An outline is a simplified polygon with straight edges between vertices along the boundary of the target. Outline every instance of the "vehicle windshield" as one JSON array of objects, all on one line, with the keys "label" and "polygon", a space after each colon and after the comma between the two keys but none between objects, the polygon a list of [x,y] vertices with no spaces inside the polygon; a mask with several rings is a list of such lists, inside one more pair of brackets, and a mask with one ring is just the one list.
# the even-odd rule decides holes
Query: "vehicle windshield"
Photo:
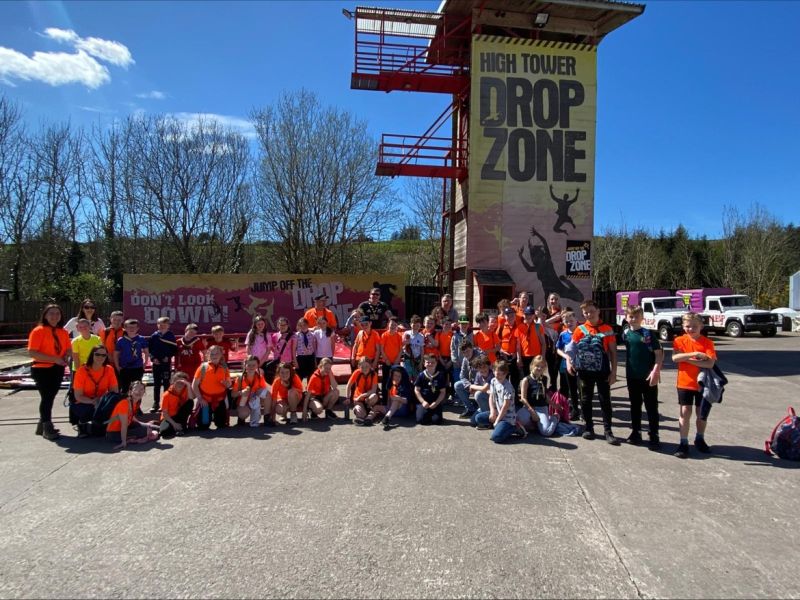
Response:
[{"label": "vehicle windshield", "polygon": [[747,296],[729,296],[727,297],[721,297],[720,300],[723,307],[730,308],[749,307],[753,306],[751,299]]},{"label": "vehicle windshield", "polygon": [[685,310],[685,305],[683,299],[679,297],[673,298],[654,299],[653,301],[655,312],[664,311]]}]

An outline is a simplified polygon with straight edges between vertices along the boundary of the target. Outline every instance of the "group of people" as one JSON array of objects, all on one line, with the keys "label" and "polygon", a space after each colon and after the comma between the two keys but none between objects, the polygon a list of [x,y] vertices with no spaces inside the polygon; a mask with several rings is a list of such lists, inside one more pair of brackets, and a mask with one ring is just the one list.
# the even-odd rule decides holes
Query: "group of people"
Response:
[{"label": "group of people", "polygon": [[[267,426],[316,419],[339,419],[334,409],[341,401],[347,419],[352,408],[355,425],[394,428],[398,417],[413,417],[418,424],[442,424],[445,402],[461,407],[459,418],[468,419],[477,429],[492,429],[491,439],[499,443],[537,431],[542,435],[579,435],[594,440],[593,399],[597,391],[605,441],[617,446],[621,442],[613,433],[610,389],[617,379],[617,341],[612,327],[601,320],[598,307],[589,299],[580,304],[580,314],[562,306],[558,294],[549,294],[546,306],[534,307],[527,292],[498,304],[497,314],[477,313],[475,329],[467,315],[458,315],[448,293],[424,319],[414,314],[405,329],[380,298],[377,287],[340,329],[323,293],[314,298],[314,304],[292,328],[287,317],[279,317],[276,332],[268,332],[266,319],[257,314],[244,340],[246,353],[241,374],[232,375],[227,362],[238,343],[218,325],[203,337],[195,324],[188,324],[180,340],[171,332],[169,317],[158,318],[156,331],[146,337],[140,334],[138,322],[114,311],[106,328],[91,299],[82,303],[79,315],[65,323],[61,309],[55,304],[46,305],[39,325],[30,333],[28,348],[33,361],[32,375],[40,394],[40,420],[35,433],[52,440],[60,435],[52,423],[52,407],[67,366],[71,364],[70,418],[81,438],[96,433],[98,409],[111,394],[118,394],[103,427],[105,434],[123,449],[127,444],[182,435],[189,429],[227,428],[233,415],[239,426]],[[642,327],[642,308],[629,305],[623,341],[626,349],[625,373],[631,406],[631,444],[641,444],[642,405],[648,417],[649,448],[659,449],[658,385],[664,358],[656,333]],[[678,368],[678,398],[680,406],[680,443],[676,456],[684,458],[689,455],[688,434],[693,406],[697,408],[696,450],[711,452],[703,437],[711,404],[703,398],[697,381],[700,370],[713,367],[716,359],[713,343],[701,334],[702,320],[689,312],[683,318],[684,335],[674,340],[672,358]],[[337,336],[350,337],[351,372],[342,398],[332,369]],[[144,368],[152,364],[154,422],[143,420]]]}]

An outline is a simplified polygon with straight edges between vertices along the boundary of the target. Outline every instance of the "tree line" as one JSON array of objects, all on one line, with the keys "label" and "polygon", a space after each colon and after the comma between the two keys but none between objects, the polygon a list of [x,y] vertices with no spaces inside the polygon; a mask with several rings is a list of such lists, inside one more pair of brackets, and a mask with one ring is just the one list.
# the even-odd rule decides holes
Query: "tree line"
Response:
[{"label": "tree line", "polygon": [[[376,141],[368,135],[366,124],[347,111],[323,105],[315,94],[303,90],[283,94],[274,105],[252,110],[253,139],[211,120],[183,121],[168,115],[133,115],[108,125],[82,128],[66,123],[45,123],[34,130],[27,126],[20,106],[0,94],[0,284],[10,289],[13,299],[76,301],[86,298],[121,300],[123,273],[234,273],[241,272],[338,273],[403,272],[409,285],[438,284],[443,199],[450,196],[440,180],[411,179],[400,198],[388,178],[375,175]],[[722,240],[691,239],[684,227],[656,234],[622,225],[604,230],[593,242],[594,289],[601,290],[726,286],[750,295],[763,307],[787,304],[789,275],[800,267],[800,234],[797,227],[782,225],[758,204],[744,214],[732,208],[725,213]]]}]

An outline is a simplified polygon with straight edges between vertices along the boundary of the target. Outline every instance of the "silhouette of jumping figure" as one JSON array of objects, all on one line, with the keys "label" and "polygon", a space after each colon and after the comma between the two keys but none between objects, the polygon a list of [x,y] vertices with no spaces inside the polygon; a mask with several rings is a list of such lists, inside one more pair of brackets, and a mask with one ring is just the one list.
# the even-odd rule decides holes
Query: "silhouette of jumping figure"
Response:
[{"label": "silhouette of jumping figure", "polygon": [[577,202],[580,190],[581,189],[576,189],[576,195],[571,201],[568,194],[564,194],[562,198],[556,197],[552,184],[550,186],[550,193],[552,200],[556,202],[558,206],[556,213],[558,218],[557,221],[553,227],[553,231],[567,235],[569,233],[561,227],[568,222],[575,230],[576,226],[569,214],[569,209],[571,205]]},{"label": "silhouette of jumping figure", "polygon": [[[518,254],[524,268],[530,272],[535,272],[541,284],[545,294],[556,293],[562,297],[577,301],[583,300],[583,295],[565,275],[558,276],[555,270],[547,242],[543,236],[532,226],[531,237],[528,241],[528,250],[530,258],[530,264],[524,257],[524,247],[520,247]],[[542,245],[534,245],[532,238],[539,239]]]}]

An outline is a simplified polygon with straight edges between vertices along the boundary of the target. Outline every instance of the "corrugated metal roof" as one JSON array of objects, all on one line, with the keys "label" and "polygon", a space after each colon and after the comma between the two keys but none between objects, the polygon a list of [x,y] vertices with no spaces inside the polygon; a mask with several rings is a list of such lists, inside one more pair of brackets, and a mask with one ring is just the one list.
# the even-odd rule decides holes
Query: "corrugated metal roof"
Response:
[{"label": "corrugated metal roof", "polygon": [[417,38],[434,38],[437,26],[442,18],[442,14],[426,11],[421,11],[398,9],[392,9],[358,6],[355,14],[356,22],[356,28],[358,32],[378,34],[382,32],[389,35]]}]

